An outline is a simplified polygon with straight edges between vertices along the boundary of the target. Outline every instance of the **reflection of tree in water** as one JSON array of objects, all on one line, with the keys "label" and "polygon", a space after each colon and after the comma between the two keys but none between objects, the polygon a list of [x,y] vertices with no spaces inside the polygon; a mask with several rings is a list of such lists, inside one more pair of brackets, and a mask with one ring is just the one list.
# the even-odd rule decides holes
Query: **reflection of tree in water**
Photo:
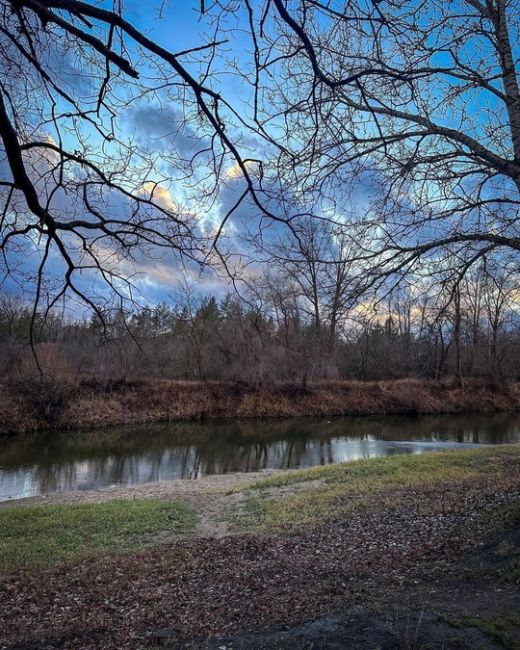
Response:
[{"label": "reflection of tree in water", "polygon": [[212,421],[201,423],[182,423],[136,426],[105,431],[53,433],[6,440],[0,447],[0,495],[33,493],[75,489],[86,489],[112,484],[135,484],[175,478],[196,478],[202,475],[273,468],[289,468],[323,464],[357,458],[398,453],[414,453],[422,450],[421,443],[451,441],[467,443],[484,442],[512,442],[520,440],[520,417],[513,415],[500,414],[492,416],[388,417],[377,419],[336,418],[332,419]]},{"label": "reflection of tree in water", "polygon": [[34,465],[31,469],[31,475],[30,480],[32,484],[38,486],[36,492],[51,492],[71,489],[78,484],[78,466],[73,462],[68,464],[62,464],[58,466],[50,465]]}]

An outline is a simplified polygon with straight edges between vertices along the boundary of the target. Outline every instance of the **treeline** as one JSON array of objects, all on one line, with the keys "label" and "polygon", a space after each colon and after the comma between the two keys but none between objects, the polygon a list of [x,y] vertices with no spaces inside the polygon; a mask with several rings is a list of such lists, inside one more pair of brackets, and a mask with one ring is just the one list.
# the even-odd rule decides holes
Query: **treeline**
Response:
[{"label": "treeline", "polygon": [[69,377],[94,377],[103,382],[141,378],[152,378],[235,381],[253,385],[281,382],[304,384],[324,379],[380,380],[413,377],[430,379],[480,377],[498,382],[520,378],[520,343],[517,282],[509,272],[493,273],[483,268],[453,284],[427,291],[410,288],[391,292],[384,298],[347,303],[331,317],[330,304],[318,291],[312,302],[302,290],[303,282],[279,273],[255,278],[255,283],[240,296],[231,293],[222,299],[203,295],[185,284],[171,302],[130,312],[106,309],[86,320],[69,321],[55,312],[33,317],[30,308],[17,299],[5,295],[0,297],[0,370],[4,379],[35,372],[34,350],[42,370]]}]

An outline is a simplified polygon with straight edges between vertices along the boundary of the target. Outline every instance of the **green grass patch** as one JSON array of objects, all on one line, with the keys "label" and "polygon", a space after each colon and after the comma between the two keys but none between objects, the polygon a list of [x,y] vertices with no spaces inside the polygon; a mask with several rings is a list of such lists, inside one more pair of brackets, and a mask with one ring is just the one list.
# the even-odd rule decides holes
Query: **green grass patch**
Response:
[{"label": "green grass patch", "polygon": [[469,471],[491,471],[503,459],[514,458],[520,460],[520,444],[512,445],[488,446],[480,449],[448,450],[418,454],[398,454],[391,456],[319,466],[301,470],[285,472],[256,482],[249,486],[252,489],[262,489],[268,487],[279,487],[318,479],[331,483],[344,482],[348,481],[352,487],[357,487],[355,483],[361,484],[365,479],[378,480],[390,476],[395,480],[407,480],[418,473],[426,472],[442,478],[443,474],[459,473],[463,475]]},{"label": "green grass patch", "polygon": [[136,499],[132,500],[114,500],[109,502],[12,508],[0,511],[0,571],[7,571],[27,566],[48,566],[60,561],[69,561],[85,556],[124,552],[163,541],[175,534],[189,532],[195,526],[196,514],[183,503],[152,499]]},{"label": "green grass patch", "polygon": [[[230,515],[231,522],[236,530],[282,529],[333,518],[354,508],[364,505],[376,494],[383,505],[391,506],[391,497],[384,494],[392,488],[422,486],[467,479],[475,476],[500,472],[507,461],[520,459],[520,444],[459,451],[430,452],[419,455],[402,454],[388,457],[354,461],[288,472],[261,480],[246,488],[242,488],[246,495],[242,509]],[[311,485],[305,485],[311,481],[315,482]]]}]

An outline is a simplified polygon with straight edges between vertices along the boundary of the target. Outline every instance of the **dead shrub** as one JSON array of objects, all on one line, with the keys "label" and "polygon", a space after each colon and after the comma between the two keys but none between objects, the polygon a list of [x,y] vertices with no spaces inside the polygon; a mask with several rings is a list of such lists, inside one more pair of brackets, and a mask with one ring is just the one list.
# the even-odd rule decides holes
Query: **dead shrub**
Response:
[{"label": "dead shrub", "polygon": [[90,377],[82,377],[80,381],[80,388],[84,391],[89,391],[96,394],[108,395],[115,394],[124,393],[141,389],[143,390],[151,385],[148,381],[141,379],[130,379],[126,378],[120,379],[99,379],[92,376]]},{"label": "dead shrub", "polygon": [[14,379],[9,383],[12,391],[23,399],[25,403],[33,412],[34,416],[49,424],[56,421],[72,398],[78,394],[78,383],[74,380],[66,378],[57,374],[46,373],[41,375],[21,377]]},{"label": "dead shrub", "polygon": [[36,348],[37,363],[31,351],[27,350],[21,356],[18,370],[8,379],[8,386],[13,393],[23,400],[25,406],[32,411],[33,416],[48,424],[55,422],[59,417],[71,399],[77,395],[79,386],[75,370],[67,358],[63,356],[55,344],[41,344]]}]

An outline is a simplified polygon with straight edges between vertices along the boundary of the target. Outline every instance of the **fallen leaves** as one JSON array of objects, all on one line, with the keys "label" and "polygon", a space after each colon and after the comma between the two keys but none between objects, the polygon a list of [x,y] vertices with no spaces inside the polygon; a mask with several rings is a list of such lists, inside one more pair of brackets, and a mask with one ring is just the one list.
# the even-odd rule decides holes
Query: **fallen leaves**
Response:
[{"label": "fallen leaves", "polygon": [[520,499],[520,476],[517,463],[510,466],[507,475],[459,480],[444,485],[404,487],[385,494],[384,506],[381,498],[334,520],[281,535],[269,534],[241,535],[215,539],[183,540],[123,556],[91,559],[37,571],[20,571],[3,577],[0,589],[0,647],[25,647],[13,643],[48,638],[50,648],[145,648],[157,630],[174,630],[178,637],[216,634],[269,626],[293,624],[363,602],[377,594],[402,588],[419,580],[442,581],[453,563],[482,544],[482,540],[499,525],[499,509]]}]

